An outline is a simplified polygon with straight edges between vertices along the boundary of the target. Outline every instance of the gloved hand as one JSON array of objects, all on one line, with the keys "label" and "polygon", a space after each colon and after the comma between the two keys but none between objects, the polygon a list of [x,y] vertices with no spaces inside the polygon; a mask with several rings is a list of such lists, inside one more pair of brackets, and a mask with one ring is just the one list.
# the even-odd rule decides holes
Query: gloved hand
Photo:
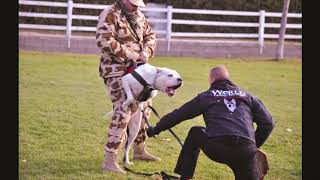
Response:
[{"label": "gloved hand", "polygon": [[135,68],[135,62],[133,60],[129,59],[126,64],[126,73],[131,73],[135,70],[136,66]]},{"label": "gloved hand", "polygon": [[147,136],[149,137],[153,137],[158,134],[156,133],[154,127],[153,126],[149,126],[147,130]]},{"label": "gloved hand", "polygon": [[146,51],[142,51],[139,55],[138,60],[136,61],[140,61],[142,63],[148,63],[148,53]]}]

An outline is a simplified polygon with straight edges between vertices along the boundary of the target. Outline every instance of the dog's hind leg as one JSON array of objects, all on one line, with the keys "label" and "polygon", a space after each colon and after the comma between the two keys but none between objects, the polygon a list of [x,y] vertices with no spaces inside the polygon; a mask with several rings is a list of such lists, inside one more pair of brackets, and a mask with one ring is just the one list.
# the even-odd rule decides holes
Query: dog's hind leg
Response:
[{"label": "dog's hind leg", "polygon": [[124,155],[123,160],[124,165],[128,166],[133,165],[133,162],[130,162],[129,159],[129,155],[130,147],[128,138],[130,133],[129,127],[127,127],[127,129],[126,134],[127,132],[126,142],[124,148],[125,146],[125,151]]},{"label": "dog's hind leg", "polygon": [[124,164],[128,166],[133,165],[133,162],[130,162],[129,159],[129,153],[131,145],[132,145],[136,138],[138,134],[140,128],[142,115],[142,112],[138,110],[136,113],[134,113],[130,120],[128,125],[129,131],[127,139],[127,142],[125,146]]}]

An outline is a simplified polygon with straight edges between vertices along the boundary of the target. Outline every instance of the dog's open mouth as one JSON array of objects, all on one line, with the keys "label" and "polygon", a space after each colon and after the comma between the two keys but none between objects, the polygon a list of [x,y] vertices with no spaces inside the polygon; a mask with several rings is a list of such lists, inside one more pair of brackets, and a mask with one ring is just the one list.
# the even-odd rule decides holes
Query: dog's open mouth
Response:
[{"label": "dog's open mouth", "polygon": [[172,96],[175,95],[176,91],[176,89],[180,87],[182,84],[182,83],[177,84],[179,85],[168,87],[166,88],[166,92],[168,96]]}]

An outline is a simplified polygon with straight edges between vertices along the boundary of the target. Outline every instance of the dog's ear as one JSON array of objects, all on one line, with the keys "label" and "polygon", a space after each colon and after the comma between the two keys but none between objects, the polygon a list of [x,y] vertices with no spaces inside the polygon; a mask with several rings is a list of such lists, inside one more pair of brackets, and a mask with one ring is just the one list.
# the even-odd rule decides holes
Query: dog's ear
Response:
[{"label": "dog's ear", "polygon": [[229,101],[224,98],[224,103],[227,104],[228,102]]},{"label": "dog's ear", "polygon": [[231,102],[234,104],[236,104],[235,98],[234,100],[233,98]]}]

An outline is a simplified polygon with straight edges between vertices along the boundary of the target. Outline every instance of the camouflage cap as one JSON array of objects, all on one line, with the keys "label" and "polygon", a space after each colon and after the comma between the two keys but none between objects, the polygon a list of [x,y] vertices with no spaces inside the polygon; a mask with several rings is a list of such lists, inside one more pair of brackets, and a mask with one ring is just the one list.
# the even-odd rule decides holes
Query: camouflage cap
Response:
[{"label": "camouflage cap", "polygon": [[129,0],[131,4],[132,2],[132,4],[137,6],[140,7],[145,7],[145,2],[144,4],[143,0]]}]

